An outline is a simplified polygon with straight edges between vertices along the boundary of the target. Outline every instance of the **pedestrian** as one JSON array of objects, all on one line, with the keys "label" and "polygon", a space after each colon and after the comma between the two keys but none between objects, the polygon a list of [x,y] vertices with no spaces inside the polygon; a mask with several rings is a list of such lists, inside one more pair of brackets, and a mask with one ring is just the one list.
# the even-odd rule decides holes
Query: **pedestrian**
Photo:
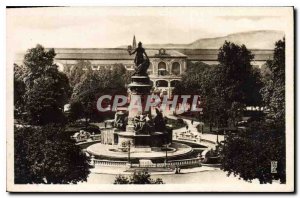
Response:
[{"label": "pedestrian", "polygon": [[106,129],[107,123],[105,122],[104,124]]},{"label": "pedestrian", "polygon": [[194,120],[191,120],[191,124],[193,125]]},{"label": "pedestrian", "polygon": [[188,126],[187,124],[186,127],[187,131],[189,127]]},{"label": "pedestrian", "polygon": [[178,174],[179,172],[179,175],[181,170],[179,166],[178,168]]}]

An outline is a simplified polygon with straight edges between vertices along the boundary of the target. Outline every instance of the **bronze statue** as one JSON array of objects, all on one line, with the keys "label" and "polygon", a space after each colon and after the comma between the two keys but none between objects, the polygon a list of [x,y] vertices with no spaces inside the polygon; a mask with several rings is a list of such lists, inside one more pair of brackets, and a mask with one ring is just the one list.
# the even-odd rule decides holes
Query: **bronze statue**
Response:
[{"label": "bronze statue", "polygon": [[152,120],[149,114],[145,115],[137,115],[133,120],[134,124],[134,128],[137,133],[140,134],[147,134],[152,133],[154,128]]},{"label": "bronze statue", "polygon": [[119,111],[117,112],[116,112],[114,120],[114,127],[122,130],[125,130],[127,122],[126,124],[126,117],[124,113],[120,111]]},{"label": "bronze statue", "polygon": [[158,108],[154,109],[156,110],[156,116],[153,121],[154,121],[154,126],[156,131],[162,132],[165,131],[166,127],[165,119],[164,119],[163,115]]},{"label": "bronze statue", "polygon": [[150,62],[146,52],[145,53],[145,49],[142,47],[142,43],[140,41],[138,44],[138,48],[136,48],[132,53],[130,49],[128,49],[129,55],[136,54],[134,61],[136,67],[135,68],[135,73],[133,75],[143,76],[147,76],[147,69],[149,68]]}]

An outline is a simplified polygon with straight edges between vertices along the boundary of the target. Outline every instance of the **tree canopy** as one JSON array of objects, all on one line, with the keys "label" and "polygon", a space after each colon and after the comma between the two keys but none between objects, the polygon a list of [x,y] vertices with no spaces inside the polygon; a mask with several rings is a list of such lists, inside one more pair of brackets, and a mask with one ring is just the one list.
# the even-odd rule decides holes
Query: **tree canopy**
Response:
[{"label": "tree canopy", "polygon": [[262,98],[261,97],[260,90],[262,86],[261,78],[259,69],[252,66],[254,55],[247,49],[245,45],[239,45],[225,41],[223,45],[219,50],[218,59],[219,64],[215,65],[209,65],[199,62],[189,62],[186,73],[182,75],[182,82],[177,85],[174,90],[174,94],[191,94],[200,95],[203,109],[203,120],[211,125],[222,127],[226,127],[230,125],[236,125],[243,115],[246,106],[260,106]]},{"label": "tree canopy", "polygon": [[15,117],[19,118],[21,113],[24,111],[24,96],[26,89],[24,80],[23,82],[24,68],[16,64],[14,64],[14,103],[15,113]]},{"label": "tree canopy", "polygon": [[[112,95],[110,96],[119,95],[127,95],[127,90],[125,86],[128,78],[126,68],[122,65],[116,65],[111,68],[113,69],[100,68],[100,70],[92,71],[88,71],[83,74],[80,82],[75,85],[71,99],[71,113],[74,119],[78,118],[82,116],[88,119],[99,116],[99,113],[96,107],[97,101],[100,96],[105,95]],[[84,109],[83,113],[80,113],[80,109]]]},{"label": "tree canopy", "polygon": [[[251,181],[254,179],[258,179],[262,183],[272,183],[274,179],[279,179],[281,183],[286,183],[286,144],[285,140],[286,136],[285,129],[285,51],[285,40],[281,40],[276,42],[273,60],[266,61],[266,69],[270,70],[264,78],[264,83],[261,89],[264,106],[266,107],[265,116],[255,121],[249,121],[248,125],[246,126],[245,131],[241,130],[236,134],[229,135],[224,142],[220,153],[222,160],[222,169],[230,174],[237,175],[247,181]],[[275,173],[271,173],[271,161],[277,162],[278,166]]]},{"label": "tree canopy", "polygon": [[90,61],[86,60],[78,60],[75,64],[71,66],[67,65],[65,66],[64,71],[66,74],[70,82],[70,86],[73,88],[74,88],[76,84],[80,83],[82,78],[86,72],[88,72],[92,70],[91,66],[92,66]]},{"label": "tree canopy", "polygon": [[14,134],[15,156],[14,160],[15,166],[15,184],[38,184],[42,183],[49,184],[61,184],[76,183],[82,181],[86,181],[89,171],[88,158],[79,146],[75,145],[75,142],[65,133],[63,128],[60,128],[49,125],[42,127],[15,127]]},{"label": "tree canopy", "polygon": [[[22,77],[25,84],[25,91],[22,102],[24,102],[24,107],[26,121],[32,124],[44,125],[50,123],[62,123],[65,121],[63,113],[63,106],[68,102],[71,92],[68,79],[66,75],[58,71],[57,65],[54,64],[55,53],[53,49],[46,50],[45,48],[38,44],[36,47],[28,50],[24,57],[24,69],[25,71]],[[15,97],[18,98],[17,93],[15,93]]]},{"label": "tree canopy", "polygon": [[[247,127],[245,131],[239,131],[239,134],[229,134],[223,143],[221,154],[221,168],[229,174],[233,174],[247,181],[251,181],[257,178],[262,183],[272,183],[274,179],[279,179],[281,183],[285,183],[286,179],[285,172],[286,155],[285,144],[285,134],[280,131],[276,125],[262,121],[257,122],[253,122]],[[271,173],[271,161],[275,161],[278,162],[277,173]]]},{"label": "tree canopy", "polygon": [[150,174],[149,174],[147,170],[142,170],[144,171],[135,171],[132,176],[128,177],[120,175],[118,175],[115,179],[114,184],[164,184],[161,178],[153,179],[152,179]]},{"label": "tree canopy", "polygon": [[285,39],[276,42],[274,51],[273,60],[268,60],[265,65],[270,72],[265,78],[264,86],[261,92],[263,96],[263,100],[265,105],[268,110],[268,115],[269,119],[273,120],[279,124],[280,124],[283,129],[285,125]]}]

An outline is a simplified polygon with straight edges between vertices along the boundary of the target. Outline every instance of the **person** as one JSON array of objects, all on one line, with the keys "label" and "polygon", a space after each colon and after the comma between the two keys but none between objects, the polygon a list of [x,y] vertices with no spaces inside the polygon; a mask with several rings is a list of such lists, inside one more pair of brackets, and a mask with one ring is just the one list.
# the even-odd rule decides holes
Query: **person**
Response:
[{"label": "person", "polygon": [[187,124],[186,127],[187,131],[189,127],[188,126]]},{"label": "person", "polygon": [[191,120],[191,124],[193,125],[194,120]]},{"label": "person", "polygon": [[144,56],[142,55],[145,55],[147,59],[149,59],[146,53],[144,48],[142,47],[142,43],[140,42],[139,41],[138,46],[133,52],[129,51],[129,55],[135,54],[136,52],[136,55],[134,61],[135,65],[138,66],[143,63],[145,62]]}]

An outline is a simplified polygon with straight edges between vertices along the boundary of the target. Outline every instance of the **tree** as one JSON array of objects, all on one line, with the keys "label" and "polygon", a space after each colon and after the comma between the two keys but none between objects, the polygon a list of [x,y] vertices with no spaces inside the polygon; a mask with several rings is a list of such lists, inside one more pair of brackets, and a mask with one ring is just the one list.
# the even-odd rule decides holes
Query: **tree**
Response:
[{"label": "tree", "polygon": [[161,178],[157,178],[156,180],[153,180],[147,170],[142,170],[144,171],[135,171],[132,176],[128,177],[130,178],[120,175],[118,175],[115,179],[114,184],[164,184]]},{"label": "tree", "polygon": [[66,121],[64,116],[63,111],[64,104],[66,104],[68,100],[70,93],[70,88],[68,84],[68,80],[64,74],[55,72],[54,76],[46,76],[36,79],[34,83],[31,88],[27,90],[26,95],[26,108],[29,122],[33,124],[45,125],[51,123],[63,123]]},{"label": "tree", "polygon": [[[88,123],[88,120],[99,117],[99,113],[97,109],[97,101],[100,96],[104,95],[108,95],[112,96],[117,95],[124,95],[128,93],[125,86],[127,81],[127,75],[125,67],[122,65],[115,65],[110,69],[104,68],[100,68],[100,70],[92,71],[88,71],[81,76],[81,81],[75,85],[71,99],[71,103],[80,103],[83,107],[83,114],[78,113],[79,117],[83,116],[86,119],[86,123]],[[73,112],[72,107],[76,107],[71,105],[71,110]]]},{"label": "tree", "polygon": [[199,91],[202,90],[203,82],[203,78],[205,77],[204,72],[213,66],[200,62],[194,62],[188,61],[187,65],[187,69],[185,73],[183,75],[182,73],[182,78],[181,83],[176,84],[176,85],[173,91],[173,94],[181,95],[185,95],[187,94],[191,95],[195,94],[195,95],[199,94]]},{"label": "tree", "polygon": [[276,42],[274,51],[273,60],[269,60],[265,63],[267,68],[270,72],[265,78],[264,86],[261,91],[263,96],[263,100],[266,107],[269,110],[268,117],[270,119],[277,123],[284,131],[285,125],[285,39]]},{"label": "tree", "polygon": [[230,108],[232,102],[238,102],[247,105],[259,105],[260,103],[256,99],[261,97],[259,92],[261,83],[260,84],[259,72],[252,67],[251,62],[253,61],[254,55],[247,49],[245,45],[240,46],[230,42],[225,41],[222,47],[220,48],[218,56],[218,60],[220,64],[220,68],[219,73],[217,73],[219,80],[219,85],[225,93],[225,99]]},{"label": "tree", "polygon": [[75,145],[75,142],[65,133],[63,128],[59,128],[52,125],[41,127],[15,127],[15,134],[14,143],[15,147],[14,152],[15,158],[14,162],[15,180],[15,184],[38,184],[42,183],[49,184],[60,184],[77,183],[81,181],[86,181],[89,171],[89,160],[79,146]]},{"label": "tree", "polygon": [[24,108],[24,95],[26,90],[25,89],[25,84],[23,80],[24,71],[23,67],[20,66],[16,64],[14,64],[14,101],[15,117],[19,118],[20,114],[23,112]]},{"label": "tree", "polygon": [[[277,129],[276,125],[262,121],[251,123],[246,129],[245,131],[240,131],[239,134],[232,134],[227,137],[224,142],[220,152],[221,160],[221,169],[228,172],[228,175],[232,174],[241,178],[247,181],[251,181],[257,178],[262,183],[272,183],[274,179],[279,179],[281,183],[285,183],[286,179],[285,166],[285,135]],[[271,161],[277,161],[278,163],[277,173],[271,173]]]},{"label": "tree", "polygon": [[232,125],[236,126],[237,121],[242,117],[246,106],[259,106],[261,103],[261,97],[260,90],[262,86],[259,70],[252,67],[251,62],[253,61],[254,55],[247,49],[245,45],[240,46],[230,42],[225,41],[223,45],[219,50],[218,58],[219,64],[210,71],[205,80],[211,82],[203,82],[205,92],[204,96],[207,97],[208,107],[207,112],[209,116],[214,118],[214,124],[218,126],[225,127]]},{"label": "tree", "polygon": [[[236,134],[229,136],[226,139],[220,153],[222,160],[222,169],[230,174],[237,175],[245,180],[250,181],[257,178],[262,183],[272,183],[274,179],[279,179],[281,183],[286,183],[286,145],[285,141],[286,137],[285,128],[285,41],[284,40],[276,42],[273,59],[266,62],[264,71],[266,75],[264,77],[264,84],[260,91],[261,91],[264,104],[267,109],[266,116],[249,122],[245,132]],[[271,173],[271,161],[276,161],[278,164],[277,173]]]},{"label": "tree", "polygon": [[236,124],[242,116],[246,106],[259,106],[261,103],[261,97],[260,90],[262,86],[260,73],[258,69],[252,67],[251,62],[253,61],[254,55],[247,49],[245,45],[237,45],[233,43],[225,41],[223,45],[219,50],[218,59],[219,63],[218,65],[210,66],[200,62],[189,62],[186,73],[182,75],[182,82],[175,87],[174,94],[195,94],[201,96],[203,111],[203,121],[209,123],[211,131],[212,130],[212,126],[225,127]]},{"label": "tree", "polygon": [[70,67],[71,66],[66,66],[64,71],[69,79],[70,85],[72,88],[81,81],[82,77],[87,71],[91,71],[92,70],[91,66],[92,66],[90,61],[86,60],[78,60],[74,66]]},{"label": "tree", "polygon": [[54,56],[55,58],[55,53],[53,49],[45,50],[41,45],[37,45],[36,47],[28,50],[24,58],[24,62],[26,73],[24,76],[24,81],[26,85],[26,90],[24,98],[25,104],[25,109],[27,116],[27,121],[32,124],[44,125],[50,123],[62,123],[65,121],[63,111],[63,107],[67,102],[70,96],[71,92],[68,79],[66,75],[58,71],[57,66],[53,62]]},{"label": "tree", "polygon": [[70,105],[70,109],[68,117],[70,121],[76,121],[78,119],[82,118],[84,115],[84,106],[78,101],[72,101]]},{"label": "tree", "polygon": [[50,68],[55,66],[54,61],[55,53],[54,49],[45,50],[45,49],[42,45],[37,44],[35,48],[32,48],[28,50],[24,57],[24,65],[27,70],[27,74],[25,78],[29,85],[30,88],[33,83],[34,83],[34,80],[44,75],[45,71],[50,67]]}]

